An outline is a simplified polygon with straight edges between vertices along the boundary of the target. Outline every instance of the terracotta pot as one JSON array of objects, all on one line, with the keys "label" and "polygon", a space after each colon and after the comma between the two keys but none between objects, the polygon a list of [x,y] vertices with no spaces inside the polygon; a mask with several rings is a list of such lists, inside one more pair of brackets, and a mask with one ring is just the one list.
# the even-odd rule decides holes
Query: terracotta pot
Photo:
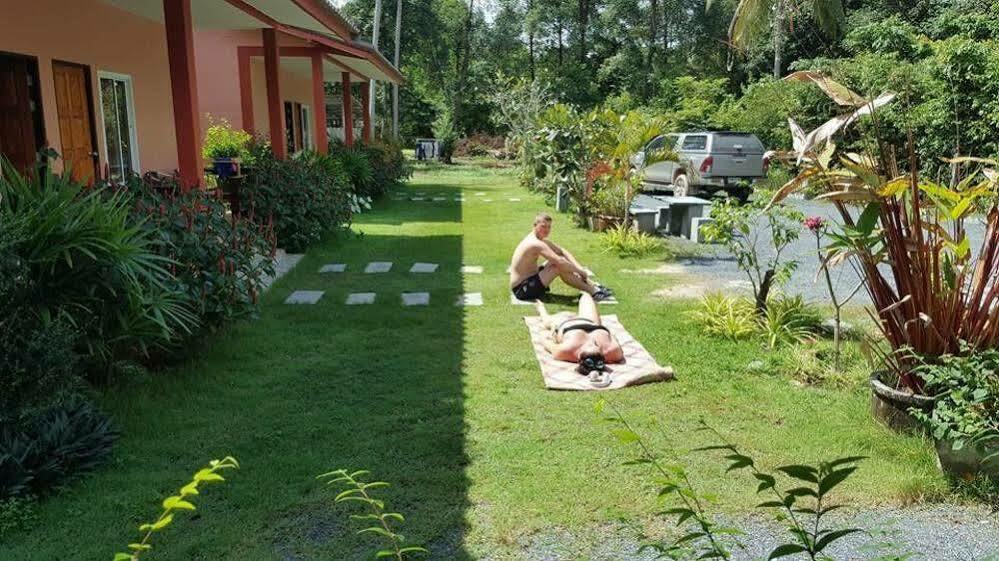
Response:
[{"label": "terracotta pot", "polygon": [[874,372],[869,379],[872,391],[871,408],[873,417],[895,431],[906,433],[919,433],[923,431],[923,427],[908,411],[913,408],[917,408],[927,412],[931,412],[934,402],[933,398],[922,395],[912,393],[906,389],[895,389],[885,384],[882,380],[886,372]]},{"label": "terracotta pot", "polygon": [[954,477],[969,481],[980,475],[985,475],[994,480],[999,481],[999,457],[994,457],[985,462],[986,456],[996,452],[996,449],[979,450],[969,442],[961,450],[953,450],[952,441],[948,440],[937,440],[935,445],[939,466],[943,472]]}]

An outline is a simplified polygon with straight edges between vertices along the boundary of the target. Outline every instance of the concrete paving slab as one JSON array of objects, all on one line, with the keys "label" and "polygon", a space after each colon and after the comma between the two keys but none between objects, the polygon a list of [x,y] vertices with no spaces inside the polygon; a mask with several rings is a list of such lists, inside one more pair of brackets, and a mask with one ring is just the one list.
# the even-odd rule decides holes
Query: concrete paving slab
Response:
[{"label": "concrete paving slab", "polygon": [[364,273],[386,273],[390,271],[392,267],[392,262],[370,262],[366,267]]},{"label": "concrete paving slab", "polygon": [[464,294],[458,295],[455,304],[457,306],[482,306],[483,302],[482,293],[466,293]]},{"label": "concrete paving slab", "polygon": [[319,273],[340,273],[345,272],[347,265],[342,263],[335,263],[331,264],[324,265],[319,269]]},{"label": "concrete paving slab", "polygon": [[439,267],[439,265],[435,263],[424,263],[418,262],[413,265],[409,271],[411,273],[433,273],[437,271]]},{"label": "concrete paving slab", "polygon": [[347,305],[357,305],[374,304],[376,297],[376,293],[372,293],[352,293],[347,296],[345,303]]},{"label": "concrete paving slab", "polygon": [[461,274],[482,274],[484,270],[482,266],[470,266],[466,265],[461,267]]},{"label": "concrete paving slab", "polygon": [[315,304],[320,300],[324,293],[324,291],[319,291],[300,290],[292,292],[285,301],[284,303],[293,305],[302,304]]},{"label": "concrete paving slab", "polygon": [[404,306],[428,306],[430,301],[430,296],[429,292],[403,292],[401,296],[402,300]]}]

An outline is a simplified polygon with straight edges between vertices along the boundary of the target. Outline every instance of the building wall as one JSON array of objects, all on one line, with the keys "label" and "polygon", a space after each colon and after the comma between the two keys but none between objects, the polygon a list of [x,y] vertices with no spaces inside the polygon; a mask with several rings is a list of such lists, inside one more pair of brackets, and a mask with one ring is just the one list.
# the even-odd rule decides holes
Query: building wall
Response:
[{"label": "building wall", "polygon": [[177,167],[177,152],[164,25],[131,14],[94,0],[33,0],[29,2],[4,0],[0,15],[0,51],[37,57],[46,137],[49,146],[61,152],[61,142],[57,117],[52,61],[57,60],[85,65],[90,68],[94,123],[101,166],[107,161],[101,133],[103,126],[98,105],[98,70],[130,75],[133,82],[136,133],[141,171],[153,170],[172,171]]},{"label": "building wall", "polygon": [[[262,46],[262,33],[258,30],[236,30],[232,31],[202,30],[195,33],[199,106],[202,116],[202,130],[207,127],[210,119],[225,119],[236,128],[247,129],[242,119],[237,48],[241,46]],[[251,81],[255,131],[248,131],[267,137],[270,133],[264,63],[262,57],[252,57],[251,62]],[[312,107],[311,73],[290,71],[286,68],[281,68],[279,74],[282,101],[293,101]],[[280,46],[302,46],[304,42],[288,37],[280,37]],[[290,58],[284,58],[281,62],[288,62]]]}]

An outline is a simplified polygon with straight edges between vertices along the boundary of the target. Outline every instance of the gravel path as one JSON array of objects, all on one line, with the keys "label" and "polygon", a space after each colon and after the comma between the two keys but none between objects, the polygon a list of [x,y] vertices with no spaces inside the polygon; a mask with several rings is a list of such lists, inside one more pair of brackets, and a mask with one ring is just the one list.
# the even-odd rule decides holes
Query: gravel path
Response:
[{"label": "gravel path", "polygon": [[[684,283],[704,286],[711,290],[736,288],[747,289],[748,285],[747,277],[737,266],[734,257],[722,248],[717,246],[708,249],[706,257],[682,258],[676,261],[673,273],[685,275]],[[829,300],[828,292],[823,278],[817,279],[818,263],[814,238],[811,233],[803,229],[798,240],[785,249],[786,258],[798,260],[799,266],[784,288],[785,293],[802,294],[808,301],[825,302]],[[814,201],[794,200],[790,203],[806,216],[821,216],[836,223],[841,222],[835,209],[831,204]],[[847,294],[859,283],[859,277],[848,263],[833,270],[833,280],[839,294]],[[968,221],[967,228],[974,252],[980,248],[985,232],[985,223],[983,217]],[[774,253],[769,236],[764,234],[761,238],[762,258],[768,258]],[[862,289],[850,303],[870,303],[866,290]],[[766,233],[765,219],[761,218],[759,223]],[[690,290],[695,294],[680,294],[697,296],[696,290]]]},{"label": "gravel path", "polygon": [[[855,534],[834,545],[826,552],[836,561],[873,561],[889,554],[912,554],[908,559],[924,561],[994,561],[999,558],[999,521],[994,513],[979,507],[962,507],[951,505],[936,505],[918,508],[878,508],[850,513],[836,522],[837,527],[861,527],[869,530],[871,535]],[[652,552],[638,553],[640,543],[627,529],[617,526],[603,528],[590,535],[579,536],[563,530],[552,530],[532,537],[521,544],[522,554],[514,558],[535,561],[651,561],[656,558]],[[779,523],[763,517],[749,516],[717,520],[743,530],[746,534],[738,539],[746,549],[737,550],[733,558],[740,561],[765,559],[769,553],[787,534]],[[783,558],[790,560],[808,559],[800,555]]]}]

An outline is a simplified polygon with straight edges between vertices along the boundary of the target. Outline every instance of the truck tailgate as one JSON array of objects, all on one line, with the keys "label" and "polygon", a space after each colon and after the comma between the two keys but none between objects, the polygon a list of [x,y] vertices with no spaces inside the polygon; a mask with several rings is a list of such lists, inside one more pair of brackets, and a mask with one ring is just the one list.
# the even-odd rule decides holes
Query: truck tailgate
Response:
[{"label": "truck tailgate", "polygon": [[764,177],[762,154],[712,154],[712,158],[713,162],[710,171],[705,177]]}]

